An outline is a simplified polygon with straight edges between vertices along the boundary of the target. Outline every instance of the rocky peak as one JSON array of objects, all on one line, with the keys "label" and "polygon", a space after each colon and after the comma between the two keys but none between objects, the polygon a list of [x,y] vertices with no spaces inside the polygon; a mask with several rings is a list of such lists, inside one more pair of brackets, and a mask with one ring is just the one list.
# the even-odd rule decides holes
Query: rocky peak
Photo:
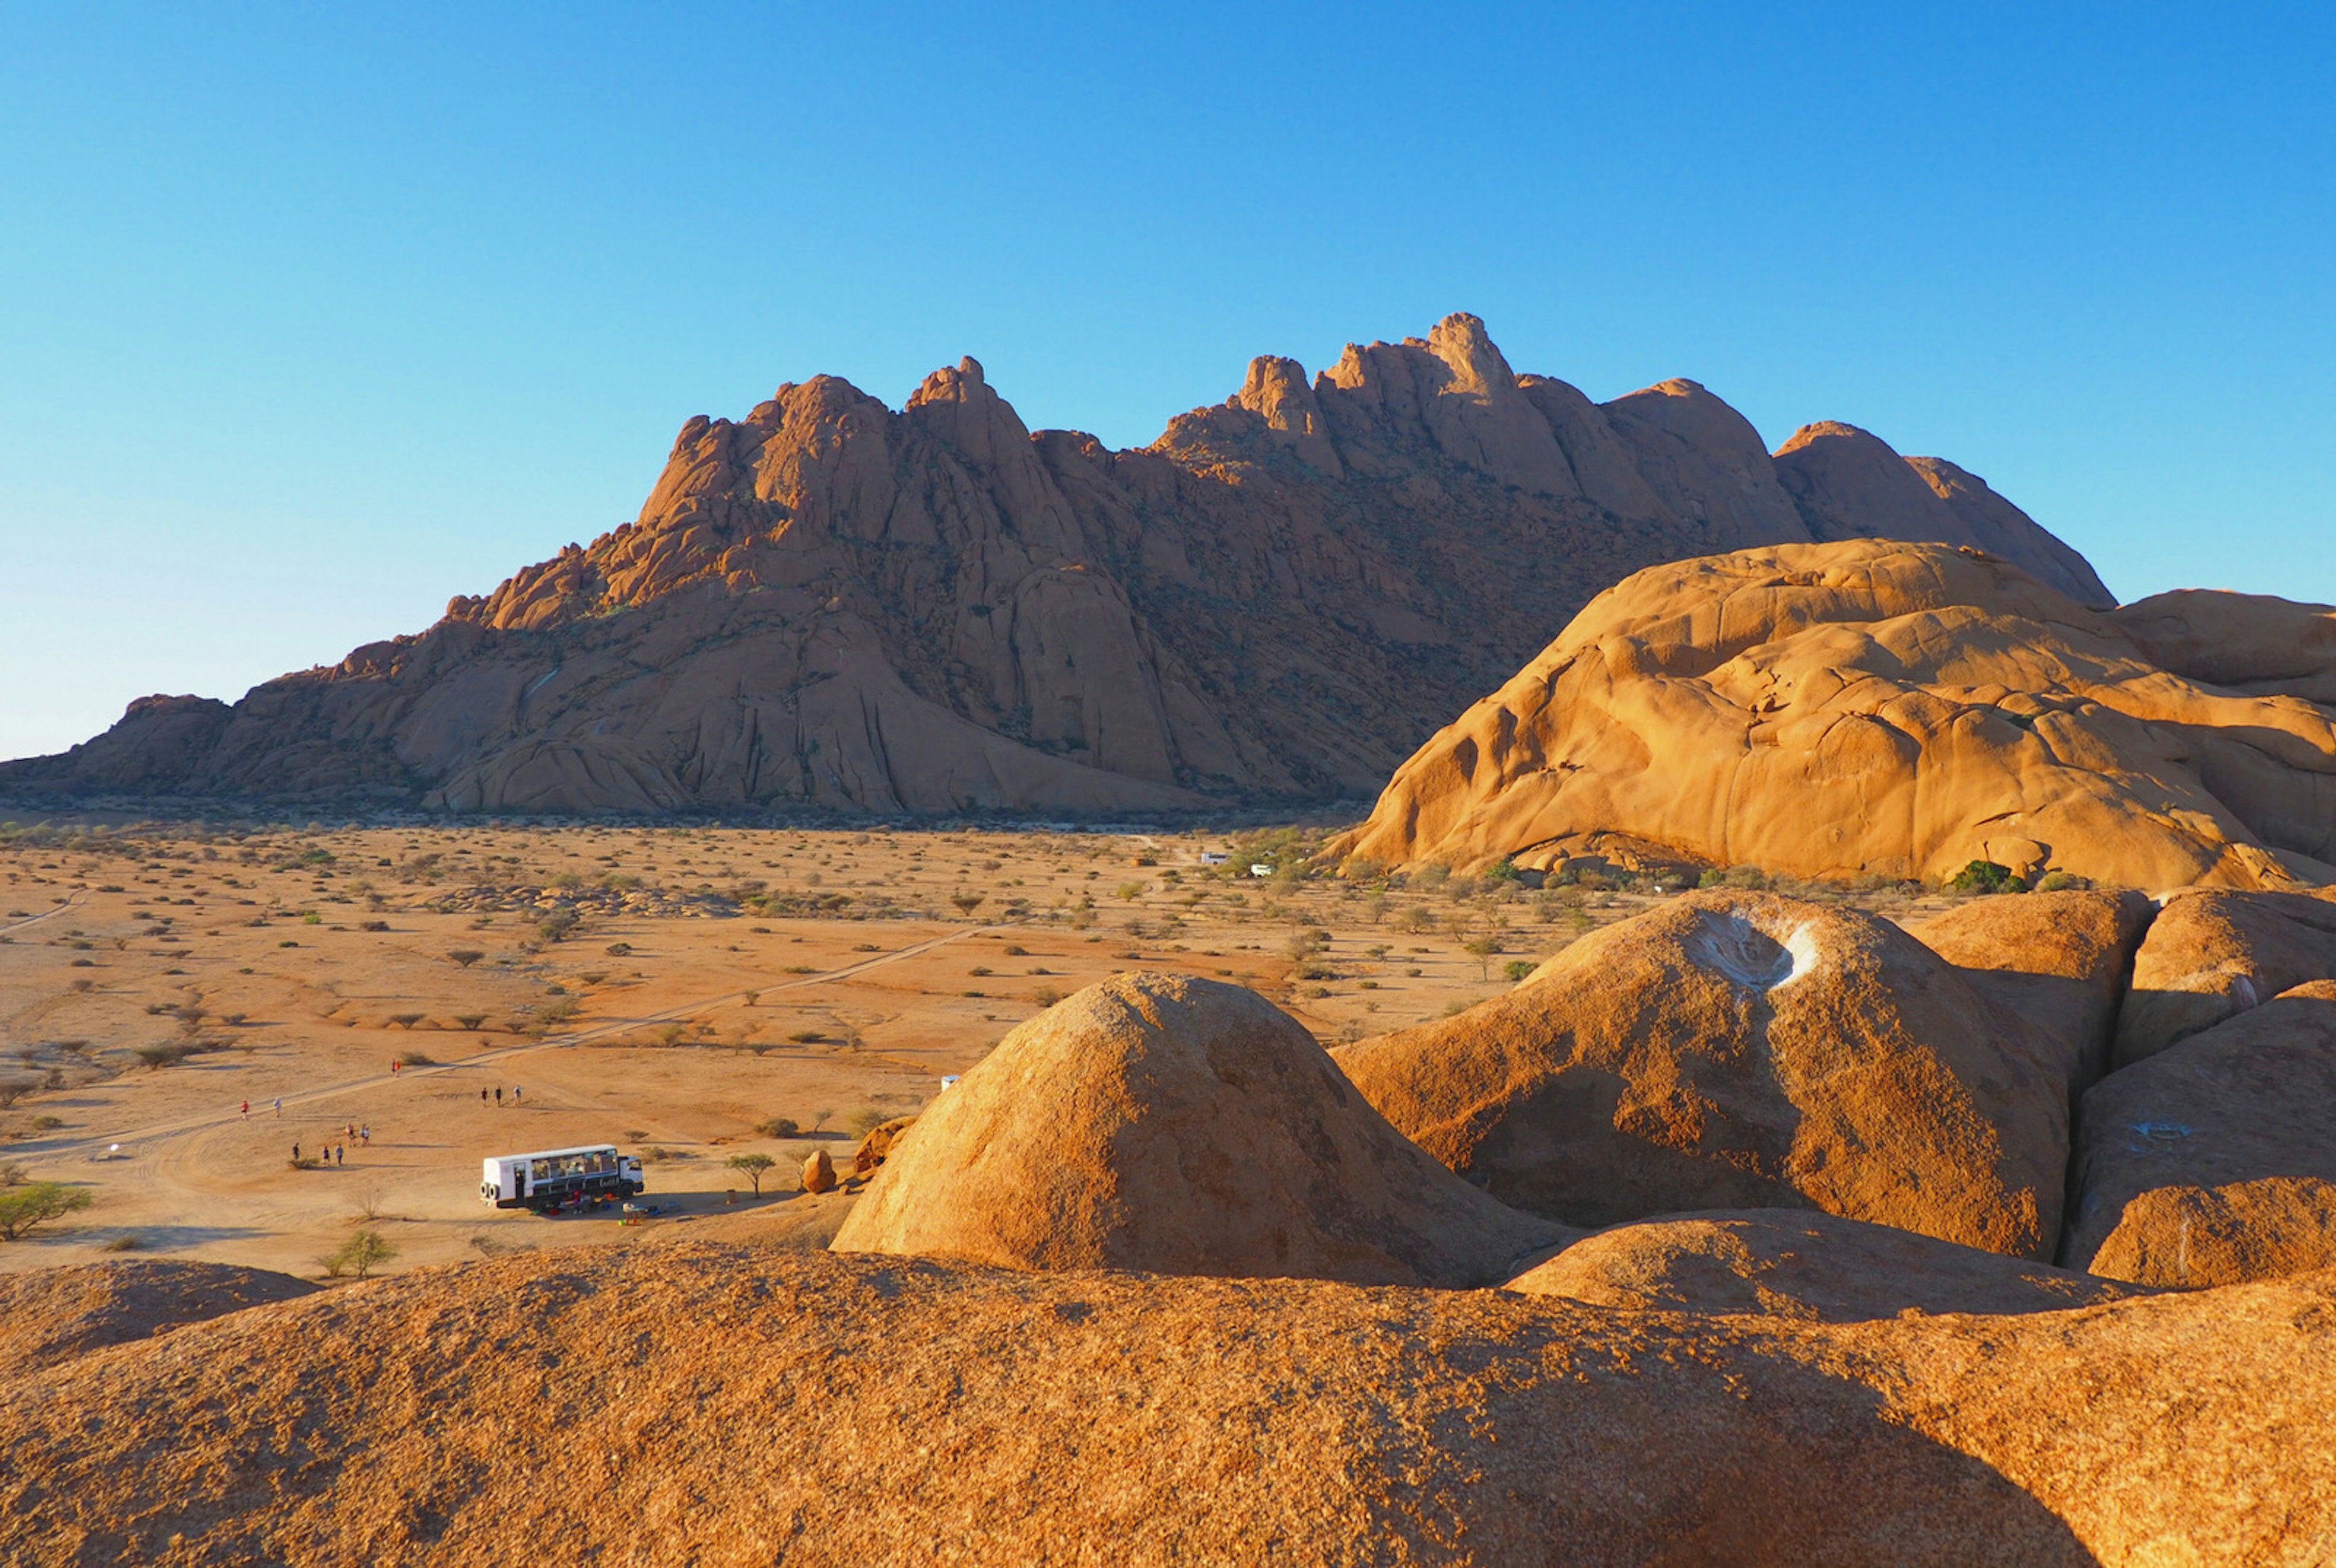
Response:
[{"label": "rocky peak", "polygon": [[1826,421],[1801,426],[1773,455],[1776,476],[1796,505],[1814,539],[1825,541],[1878,535],[1900,540],[1977,545],[1942,498],[1890,445],[1864,430],[1841,422]]},{"label": "rocky peak", "polygon": [[1270,431],[1306,463],[1335,475],[1344,468],[1329,438],[1322,412],[1302,365],[1291,358],[1266,355],[1252,359],[1242,388],[1229,404],[1260,415]]},{"label": "rocky peak", "polygon": [[1564,498],[1582,494],[1562,449],[1476,317],[1455,313],[1439,323],[1428,338],[1347,346],[1339,363],[1317,379],[1316,390],[1342,452],[1353,466],[1365,472],[1395,473],[1416,464],[1416,452],[1424,447],[1510,485]]}]

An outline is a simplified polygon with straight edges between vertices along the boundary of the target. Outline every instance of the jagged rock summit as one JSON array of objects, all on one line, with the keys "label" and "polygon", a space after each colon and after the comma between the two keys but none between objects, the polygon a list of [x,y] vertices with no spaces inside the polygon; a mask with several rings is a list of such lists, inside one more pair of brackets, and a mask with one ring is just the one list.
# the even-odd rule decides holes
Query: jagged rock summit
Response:
[{"label": "jagged rock summit", "polygon": [[[2239,596],[2173,595],[2104,613],[2079,603],[1993,553],[1935,544],[1851,541],[1767,546],[1650,569],[1605,591],[1519,673],[1433,737],[1394,776],[1368,822],[1339,842],[1341,852],[1382,863],[1555,870],[1582,856],[1707,867],[1749,865],[1804,877],[1946,879],[1983,860],[2032,882],[2056,871],[2112,887],[2273,889],[2336,882],[2336,707],[2312,699],[2336,674],[2336,653],[2313,607],[2225,605]],[[1853,454],[1808,471],[1813,498],[1864,494],[1844,473],[1871,466]],[[2230,619],[2266,621],[2298,637],[2284,649],[2263,635],[2220,650],[2211,630]]]},{"label": "jagged rock summit", "polygon": [[1905,458],[1849,425],[1810,425],[1773,457],[1744,417],[1692,381],[1673,380],[1600,405],[1561,380],[1514,373],[1475,317],[1450,316],[1426,338],[1355,347],[1311,382],[1294,360],[1260,357],[1232,398],[1178,417],[1149,449],[1114,452],[1080,433],[1027,430],[972,358],[931,375],[899,413],[833,376],[787,385],[741,420],[691,419],[637,521],[521,571],[484,598],[457,598],[436,627],[258,687],[235,705],[192,697],[141,698],[110,732],[63,755],[0,765],[0,790],[14,794],[373,799],[454,810],[637,811],[799,803],[894,813],[997,809],[1101,813],[1368,794],[1442,721],[1513,671],[1599,590],[1640,567],[1750,546],[1889,535],[1987,549],[2091,606],[2113,601],[2081,558],[1952,463]]}]

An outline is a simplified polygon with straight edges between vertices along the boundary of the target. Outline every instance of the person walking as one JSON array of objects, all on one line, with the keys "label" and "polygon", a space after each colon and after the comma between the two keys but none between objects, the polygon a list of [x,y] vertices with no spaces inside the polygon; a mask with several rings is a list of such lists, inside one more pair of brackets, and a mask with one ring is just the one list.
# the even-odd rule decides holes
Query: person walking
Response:
[{"label": "person walking", "polygon": [[494,1092],[495,1104],[500,1107],[503,1102],[503,1091],[501,1086],[496,1086]]},{"label": "person walking", "polygon": [[248,1099],[241,1101],[241,1115],[243,1119],[248,1121],[249,1113],[249,1103]]},{"label": "person walking", "polygon": [[296,1166],[300,1163],[301,1155],[300,1144],[297,1141],[292,1146],[292,1162]]},{"label": "person walking", "polygon": [[521,1087],[515,1085],[512,1089],[512,1097],[514,1105],[518,1104],[521,1096]]},{"label": "person walking", "polygon": [[334,1152],[336,1167],[345,1165],[345,1144],[336,1144]]},{"label": "person walking", "polygon": [[278,1119],[281,1115],[282,1103],[281,1096],[277,1096],[274,1102],[274,1113]]},{"label": "person walking", "polygon": [[369,1146],[370,1139],[370,1130],[369,1124],[359,1125],[358,1135],[361,1144],[365,1146]]},{"label": "person walking", "polygon": [[485,1087],[482,1087],[480,1093],[480,1096],[482,1105],[486,1105],[489,1096],[489,1092]]}]

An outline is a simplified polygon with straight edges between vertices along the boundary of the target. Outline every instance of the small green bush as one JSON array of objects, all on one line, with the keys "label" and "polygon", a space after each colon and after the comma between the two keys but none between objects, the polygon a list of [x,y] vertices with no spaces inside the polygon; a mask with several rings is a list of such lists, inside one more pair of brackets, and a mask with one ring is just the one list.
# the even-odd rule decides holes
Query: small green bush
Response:
[{"label": "small green bush", "polygon": [[356,1231],[340,1249],[322,1260],[327,1275],[335,1279],[352,1275],[360,1280],[365,1279],[372,1271],[395,1258],[398,1251],[370,1226]]},{"label": "small green bush", "polygon": [[1949,891],[1969,894],[1988,895],[2019,890],[2020,882],[2009,867],[1987,860],[1973,860],[1947,881]]}]

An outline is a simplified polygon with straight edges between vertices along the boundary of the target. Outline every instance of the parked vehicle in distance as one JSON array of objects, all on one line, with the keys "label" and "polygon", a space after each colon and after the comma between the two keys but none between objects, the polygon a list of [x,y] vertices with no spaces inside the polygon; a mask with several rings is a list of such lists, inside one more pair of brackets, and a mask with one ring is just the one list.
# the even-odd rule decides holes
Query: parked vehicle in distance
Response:
[{"label": "parked vehicle in distance", "polygon": [[624,1155],[613,1145],[601,1144],[486,1158],[482,1163],[482,1200],[498,1209],[526,1208],[541,1214],[639,1195],[646,1188],[639,1157]]}]

